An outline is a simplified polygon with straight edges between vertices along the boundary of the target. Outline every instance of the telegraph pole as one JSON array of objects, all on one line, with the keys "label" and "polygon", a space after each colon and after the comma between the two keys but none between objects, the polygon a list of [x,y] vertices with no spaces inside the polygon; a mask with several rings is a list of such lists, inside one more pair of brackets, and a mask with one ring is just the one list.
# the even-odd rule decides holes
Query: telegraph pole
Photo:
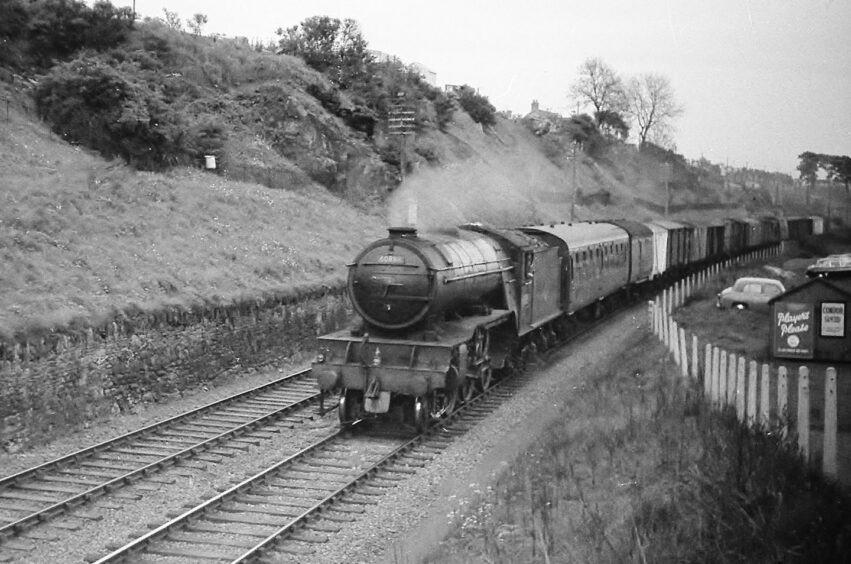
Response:
[{"label": "telegraph pole", "polygon": [[576,146],[577,144],[575,139],[572,144],[572,186],[573,190],[571,203],[570,220],[572,223],[575,219],[575,208],[577,193],[577,179]]},{"label": "telegraph pole", "polygon": [[391,107],[388,113],[388,132],[389,134],[400,138],[400,167],[401,181],[403,184],[405,179],[406,159],[406,152],[407,136],[415,134],[415,112],[410,106],[400,103],[405,94],[400,92],[397,98],[399,101]]},{"label": "telegraph pole", "polygon": [[670,198],[670,183],[672,175],[672,167],[671,163],[667,162],[663,164],[663,174],[665,182],[665,198],[664,217],[668,218],[669,214]]}]

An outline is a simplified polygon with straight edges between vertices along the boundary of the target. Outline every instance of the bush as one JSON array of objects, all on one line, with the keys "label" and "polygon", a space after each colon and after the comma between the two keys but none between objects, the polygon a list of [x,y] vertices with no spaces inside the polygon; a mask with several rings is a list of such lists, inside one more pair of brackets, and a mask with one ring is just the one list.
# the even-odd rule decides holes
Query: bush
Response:
[{"label": "bush", "polygon": [[34,95],[39,114],[50,123],[54,131],[71,141],[82,143],[99,151],[108,157],[120,156],[138,168],[156,170],[191,160],[187,123],[171,107],[158,88],[147,83],[138,64],[131,61],[118,62],[114,59],[102,55],[81,57],[55,67],[37,86]]},{"label": "bush", "polygon": [[494,106],[489,102],[488,98],[477,93],[474,89],[467,85],[463,85],[458,91],[458,101],[460,105],[470,116],[476,123],[480,123],[484,126],[492,126],[496,124],[496,111]]},{"label": "bush", "polygon": [[91,9],[82,2],[75,0],[38,0],[29,6],[30,17],[27,32],[30,54],[37,63],[47,65],[52,59],[64,59],[85,48],[103,50],[114,46],[124,41],[134,22],[132,10],[126,7],[116,8],[106,1],[97,1]]}]

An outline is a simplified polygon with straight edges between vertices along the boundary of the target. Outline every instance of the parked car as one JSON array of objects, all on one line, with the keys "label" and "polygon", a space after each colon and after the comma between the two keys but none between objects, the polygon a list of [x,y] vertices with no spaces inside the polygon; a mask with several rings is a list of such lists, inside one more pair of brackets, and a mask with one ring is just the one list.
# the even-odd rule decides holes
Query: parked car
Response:
[{"label": "parked car", "polygon": [[729,308],[761,310],[768,310],[768,300],[786,291],[784,285],[778,280],[768,278],[744,277],[736,280],[733,286],[724,289],[716,296],[716,307],[723,309]]}]

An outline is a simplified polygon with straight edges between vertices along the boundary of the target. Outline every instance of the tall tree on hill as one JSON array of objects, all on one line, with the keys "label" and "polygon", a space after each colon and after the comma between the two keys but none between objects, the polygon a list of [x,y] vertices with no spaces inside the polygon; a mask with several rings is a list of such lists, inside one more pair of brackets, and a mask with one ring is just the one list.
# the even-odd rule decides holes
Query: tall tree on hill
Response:
[{"label": "tall tree on hill", "polygon": [[840,156],[830,155],[826,157],[826,161],[823,165],[827,172],[828,179],[832,181],[835,180],[840,182],[844,185],[846,198],[846,213],[848,213],[849,205],[849,200],[851,200],[851,157],[847,156]]},{"label": "tall tree on hill", "polygon": [[814,186],[817,176],[820,160],[820,155],[807,151],[798,156],[800,162],[797,167],[800,174],[800,178],[805,182],[807,187],[806,192],[806,205],[808,209],[810,205],[810,197],[811,191]]},{"label": "tall tree on hill", "polygon": [[187,25],[192,32],[196,36],[200,36],[202,32],[204,25],[208,24],[208,19],[206,15],[201,13],[195,13],[191,19],[187,19]]},{"label": "tall tree on hill", "polygon": [[367,49],[367,44],[356,21],[349,19],[341,20],[324,16],[315,16],[305,20],[299,25],[284,29],[280,28],[275,32],[279,37],[279,48],[282,53],[300,57],[311,67],[327,75],[342,88],[348,88],[355,81],[364,77],[372,58]]},{"label": "tall tree on hill", "polygon": [[173,30],[178,31],[182,31],[182,24],[179,16],[177,12],[167,10],[166,8],[163,8],[164,16],[164,21],[167,27]]},{"label": "tall tree on hill", "polygon": [[602,125],[601,118],[609,115],[622,113],[626,107],[623,82],[615,71],[599,58],[589,58],[581,65],[578,72],[579,76],[570,88],[571,96],[576,103],[583,106],[589,104],[594,107],[594,115],[598,126]]},{"label": "tall tree on hill", "polygon": [[683,108],[675,101],[673,89],[667,76],[654,73],[647,73],[631,79],[626,89],[627,105],[627,112],[636,121],[639,147],[650,141],[664,146],[669,139],[673,120],[683,113]]}]

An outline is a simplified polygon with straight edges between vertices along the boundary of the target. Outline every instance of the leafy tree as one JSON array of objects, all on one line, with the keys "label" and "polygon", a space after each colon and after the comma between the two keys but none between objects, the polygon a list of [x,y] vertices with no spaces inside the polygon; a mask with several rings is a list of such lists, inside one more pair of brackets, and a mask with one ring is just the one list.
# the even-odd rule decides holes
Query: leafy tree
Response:
[{"label": "leafy tree", "polygon": [[[616,72],[599,58],[587,59],[579,68],[579,76],[570,88],[571,97],[580,105],[592,104],[595,117],[612,113],[621,113],[626,107],[623,82]],[[603,124],[598,121],[598,126]]]},{"label": "leafy tree", "polygon": [[206,15],[199,13],[195,13],[191,19],[187,19],[186,23],[189,28],[195,36],[200,36],[202,32],[204,25],[208,24],[208,19]]},{"label": "leafy tree", "polygon": [[280,37],[279,48],[281,52],[302,58],[306,64],[328,76],[343,88],[349,88],[358,80],[364,79],[367,75],[372,58],[367,49],[367,42],[363,37],[358,23],[350,19],[341,20],[325,16],[314,16],[303,21],[300,25],[284,29],[279,28],[275,33]]},{"label": "leafy tree", "polygon": [[40,0],[31,5],[31,17],[27,31],[31,51],[42,64],[50,63],[50,59],[68,56],[84,46],[89,32],[88,13],[89,9],[84,3],[73,0]]},{"label": "leafy tree", "polygon": [[451,98],[444,93],[436,89],[433,90],[437,90],[435,97],[432,101],[435,109],[437,126],[441,131],[445,131],[448,124],[452,121],[455,109],[455,104]]},{"label": "leafy tree", "polygon": [[19,38],[24,36],[30,16],[22,0],[0,0],[0,45],[4,45],[7,41]]},{"label": "leafy tree", "polygon": [[134,26],[134,16],[132,8],[126,7],[117,8],[105,0],[98,0],[93,6],[90,16],[89,34],[86,43],[86,47],[103,50],[116,46],[125,41],[129,32]]},{"label": "leafy tree", "polygon": [[24,66],[26,62],[23,55],[26,51],[26,45],[24,41],[29,21],[30,15],[22,0],[0,0],[0,63],[14,67]]},{"label": "leafy tree", "polygon": [[496,109],[489,101],[487,97],[481,95],[471,87],[467,85],[463,85],[457,90],[458,102],[462,109],[464,109],[476,123],[480,123],[484,126],[492,126],[496,124]]},{"label": "leafy tree", "polygon": [[667,140],[674,119],[683,113],[682,107],[676,103],[672,87],[667,77],[658,74],[648,73],[632,79],[626,89],[627,113],[636,121],[639,147],[651,140],[660,144]]},{"label": "leafy tree", "polygon": [[847,192],[851,189],[851,157],[847,156],[840,156],[828,155],[823,165],[830,179],[842,182]]},{"label": "leafy tree", "polygon": [[815,184],[820,160],[820,155],[807,151],[798,156],[800,161],[797,168],[800,174],[800,178],[807,184],[806,196],[806,204],[808,208],[810,204],[810,197],[811,191]]},{"label": "leafy tree", "polygon": [[37,0],[29,6],[31,16],[26,31],[30,52],[38,64],[49,64],[51,60],[65,58],[84,48],[103,50],[115,46],[124,41],[134,22],[132,10],[128,8],[116,8],[108,1],[97,1],[91,9],[84,3],[76,0]]},{"label": "leafy tree", "polygon": [[599,155],[601,148],[605,145],[605,141],[594,119],[587,114],[576,114],[562,121],[559,125],[558,130],[560,134],[566,135],[569,141],[579,144],[586,154],[593,157]]},{"label": "leafy tree", "polygon": [[622,115],[617,112],[609,110],[603,110],[595,113],[596,122],[601,132],[605,134],[625,141],[628,137],[629,133],[629,126],[624,120]]}]

